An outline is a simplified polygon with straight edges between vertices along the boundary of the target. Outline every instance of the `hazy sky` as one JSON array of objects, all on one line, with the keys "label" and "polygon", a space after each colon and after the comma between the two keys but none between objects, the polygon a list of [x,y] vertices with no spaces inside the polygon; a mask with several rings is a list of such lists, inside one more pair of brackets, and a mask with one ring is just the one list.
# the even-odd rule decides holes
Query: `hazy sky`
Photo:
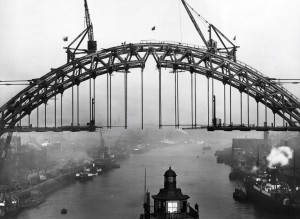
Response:
[{"label": "hazy sky", "polygon": [[[300,15],[299,11],[300,1],[296,0],[205,0],[188,0],[189,4],[199,13],[231,39],[236,36],[236,44],[240,46],[237,55],[238,59],[259,70],[270,77],[283,78],[300,78],[300,70],[298,65],[300,57]],[[1,69],[0,80],[38,78],[50,71],[50,68],[56,68],[66,63],[66,55],[62,47],[66,45],[84,29],[84,0],[0,0],[0,63]],[[88,0],[91,18],[94,26],[94,36],[98,43],[98,49],[120,45],[123,41],[134,43],[149,39],[176,41],[181,41],[192,44],[201,44],[201,40],[193,26],[180,0]],[[157,76],[154,76],[155,66],[153,61],[149,61],[145,73],[146,80],[145,93],[149,98],[144,102],[149,105],[149,115],[155,115],[157,122]],[[182,79],[181,92],[186,88],[186,96],[181,95],[182,119],[189,121],[189,103],[189,77]],[[133,95],[130,103],[136,103],[136,99],[140,98],[139,93],[134,91],[139,87],[140,76],[136,73],[140,70],[132,72],[129,78],[129,94]],[[113,103],[114,110],[123,104],[123,96],[122,77],[115,76],[113,96],[120,98]],[[1,86],[0,106],[2,105],[23,87],[9,86]],[[97,112],[104,121],[106,115],[104,78],[97,80],[99,99],[103,99],[102,109]],[[164,115],[169,118],[165,123],[172,123],[174,116],[169,114],[168,110],[174,110],[174,103],[164,100]],[[139,122],[140,116],[136,113],[141,108],[139,104],[129,105],[129,114]],[[285,86],[300,99],[300,84]],[[201,95],[206,98],[206,93],[199,93],[199,104],[206,103],[206,99],[201,100]],[[123,120],[122,113],[117,110],[114,119]],[[198,18],[197,21],[205,34],[207,34],[205,27]],[[207,85],[204,77],[199,77],[199,84]],[[166,69],[165,83],[172,77]],[[69,36],[69,42],[63,42],[63,36]],[[219,113],[221,118],[223,112],[220,105]],[[156,26],[156,31],[151,31],[152,26]],[[171,92],[164,88],[165,95]],[[219,98],[221,104],[222,94]],[[253,122],[257,117],[252,117]],[[87,89],[80,94],[86,93]],[[156,111],[152,110],[153,105]],[[207,120],[203,119],[202,124]],[[100,104],[96,99],[96,104]],[[255,111],[255,107],[250,109]]]}]

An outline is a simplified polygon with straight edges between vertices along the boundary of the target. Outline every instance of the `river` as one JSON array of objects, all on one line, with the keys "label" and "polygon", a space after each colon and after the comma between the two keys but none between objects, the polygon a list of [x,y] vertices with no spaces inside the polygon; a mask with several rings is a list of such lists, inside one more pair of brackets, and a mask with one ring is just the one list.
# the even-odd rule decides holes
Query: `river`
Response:
[{"label": "river", "polygon": [[[164,183],[163,175],[170,165],[177,175],[177,187],[181,188],[183,193],[190,196],[189,202],[193,207],[196,202],[199,206],[199,218],[203,219],[226,218],[224,219],[241,218],[293,218],[286,215],[281,215],[262,208],[251,203],[241,203],[237,202],[232,198],[232,194],[236,185],[234,182],[229,182],[228,176],[231,168],[223,164],[217,164],[214,155],[214,151],[217,146],[211,144],[213,151],[202,153],[202,146],[190,144],[183,144],[153,149],[143,154],[134,154],[128,159],[121,162],[121,168],[112,170],[94,178],[92,181],[84,182],[77,182],[54,193],[47,197],[46,201],[37,207],[23,211],[18,215],[17,219],[32,219],[41,218],[46,219],[61,218],[80,219],[84,218],[123,219],[138,219],[143,210],[144,173],[146,167],[147,175],[147,188],[152,196],[157,194]],[[69,212],[65,215],[61,215],[60,210],[65,207]]]}]

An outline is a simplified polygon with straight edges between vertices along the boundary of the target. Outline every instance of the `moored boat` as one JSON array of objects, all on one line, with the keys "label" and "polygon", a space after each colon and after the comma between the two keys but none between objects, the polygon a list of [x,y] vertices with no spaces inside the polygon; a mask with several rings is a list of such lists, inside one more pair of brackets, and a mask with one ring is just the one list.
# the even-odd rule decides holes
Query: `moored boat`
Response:
[{"label": "moored boat", "polygon": [[95,160],[94,162],[96,167],[97,167],[102,169],[102,171],[106,171],[115,168],[120,168],[120,164],[118,164],[115,162],[115,158],[114,155],[111,155],[108,147],[105,147],[104,150],[104,152],[101,158]]},{"label": "moored boat", "polygon": [[92,179],[94,175],[85,171],[83,171],[79,173],[76,173],[75,178],[76,179],[81,181],[85,181],[90,180]]},{"label": "moored boat", "polygon": [[235,188],[235,191],[233,193],[233,198],[238,201],[243,202],[247,201],[248,199],[248,195],[246,194],[246,190],[245,192],[242,188]]},{"label": "moored boat", "polygon": [[93,175],[94,176],[96,176],[102,174],[102,170],[101,168],[97,168],[94,162],[91,166],[85,169],[86,172]]},{"label": "moored boat", "polygon": [[300,213],[300,191],[298,187],[291,188],[285,181],[279,173],[279,171],[276,168],[272,169],[268,169],[263,174],[250,176],[246,177],[245,181],[245,185],[246,193],[252,201],[259,203],[264,207],[271,208],[272,210],[276,210],[293,213]]},{"label": "moored boat", "polygon": [[20,201],[20,207],[23,208],[27,208],[34,207],[40,204],[45,201],[45,195],[38,191],[34,191],[34,190],[30,192],[30,196],[29,197],[25,199]]}]

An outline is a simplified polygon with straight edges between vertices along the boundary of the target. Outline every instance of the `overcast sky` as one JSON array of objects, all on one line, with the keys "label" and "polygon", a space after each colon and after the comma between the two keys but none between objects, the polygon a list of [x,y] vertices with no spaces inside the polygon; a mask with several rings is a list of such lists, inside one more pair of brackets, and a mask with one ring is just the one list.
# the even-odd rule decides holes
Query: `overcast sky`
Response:
[{"label": "overcast sky", "polygon": [[[250,0],[188,0],[187,2],[199,13],[231,39],[236,36],[236,44],[240,47],[237,54],[238,59],[257,69],[270,77],[283,78],[300,78],[299,62],[300,58],[300,0]],[[0,80],[37,78],[49,72],[51,68],[56,68],[66,63],[66,55],[62,47],[66,45],[84,29],[84,0],[0,0],[0,63],[1,69]],[[201,44],[201,40],[180,1],[176,0],[88,0],[91,19],[94,26],[94,36],[98,43],[98,49],[120,45],[123,41],[134,43],[149,39],[176,41],[180,41],[192,44]],[[146,83],[145,89],[150,88],[144,93],[150,97],[144,103],[150,104],[148,114],[157,116],[157,106],[156,111],[150,109],[153,101],[157,103],[157,99],[151,95],[153,87],[157,88],[157,81],[153,80],[155,69],[154,63],[150,61],[145,70]],[[24,87],[8,86],[1,86],[0,106],[2,105],[18,91]],[[140,76],[132,73],[129,77],[130,84],[129,93],[133,95],[130,103],[135,103],[140,96],[135,91],[139,86]],[[123,88],[118,85],[117,80],[121,84],[122,78],[116,77],[115,89],[113,95],[120,97],[113,107],[123,104],[122,94]],[[165,100],[164,114],[170,117],[167,123],[173,122],[167,110],[174,110],[174,104]],[[285,86],[300,99],[300,84]],[[103,94],[105,90],[105,82],[100,79],[96,82],[99,86],[97,92]],[[129,105],[130,115],[134,118],[136,111],[140,109],[139,103],[135,106]],[[183,79],[181,91],[188,86],[189,78]],[[98,113],[103,120],[106,115],[105,106]],[[122,113],[115,111],[115,119],[123,119]],[[201,29],[207,34],[205,26],[197,19]],[[185,120],[185,111],[190,112],[182,105],[182,116]],[[186,97],[182,96],[181,104],[190,96],[188,92]],[[70,40],[66,43],[61,39],[67,35]],[[156,31],[151,31],[152,26],[156,26]],[[165,76],[165,84],[168,79],[169,76]],[[223,114],[219,108],[220,118]],[[100,95],[99,100],[105,97]],[[186,121],[190,116],[186,115]],[[101,86],[104,90],[99,90]],[[166,95],[170,91],[165,91]],[[199,99],[199,104],[203,103]],[[139,116],[135,120],[139,121]]]}]

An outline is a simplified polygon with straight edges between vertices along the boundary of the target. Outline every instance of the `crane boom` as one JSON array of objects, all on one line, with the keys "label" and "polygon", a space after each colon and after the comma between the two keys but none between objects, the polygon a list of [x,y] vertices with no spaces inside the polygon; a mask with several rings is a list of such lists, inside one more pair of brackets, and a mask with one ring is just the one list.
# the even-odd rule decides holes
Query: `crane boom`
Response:
[{"label": "crane boom", "polygon": [[204,36],[195,20],[191,12],[188,7],[186,2],[184,1],[186,0],[181,0],[187,12],[195,27],[202,40],[207,48],[209,47],[207,42]]},{"label": "crane boom", "polygon": [[[94,40],[93,27],[90,17],[87,1],[88,0],[84,0],[85,14],[85,18],[86,28],[67,46],[69,47],[63,47],[66,49],[67,57],[67,62],[74,60],[76,55],[84,53],[90,54],[96,52],[97,50],[97,41]],[[86,35],[88,35],[87,49],[79,49],[79,47],[84,39],[85,39]],[[71,48],[71,44],[72,46],[77,40],[79,41],[77,45],[75,48]]]},{"label": "crane boom", "polygon": [[94,40],[93,27],[90,17],[87,1],[88,0],[84,0],[85,14],[85,19],[88,30],[88,53],[92,53],[96,51],[97,49],[97,42]]},{"label": "crane boom", "polygon": [[87,0],[84,0],[85,14],[85,18],[87,27],[91,26],[89,30],[88,35],[89,40],[93,40],[92,41],[94,40],[93,32],[93,28],[91,23],[89,11],[88,7]]}]

